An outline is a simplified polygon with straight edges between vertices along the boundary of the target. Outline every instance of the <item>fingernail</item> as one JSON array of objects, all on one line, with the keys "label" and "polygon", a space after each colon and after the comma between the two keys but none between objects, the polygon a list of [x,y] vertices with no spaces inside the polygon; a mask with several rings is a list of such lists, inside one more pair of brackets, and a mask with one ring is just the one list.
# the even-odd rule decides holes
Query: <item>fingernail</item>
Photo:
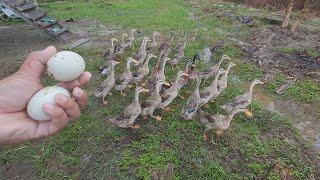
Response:
[{"label": "fingernail", "polygon": [[45,51],[49,52],[56,51],[56,48],[55,47],[51,45],[51,46],[46,47],[48,48],[43,49],[43,51]]},{"label": "fingernail", "polygon": [[42,107],[46,110],[49,111],[53,110],[54,106],[55,105],[47,104],[46,104]]},{"label": "fingernail", "polygon": [[83,96],[84,92],[83,90],[77,87],[77,88],[74,89],[74,92],[77,97],[79,97]]},{"label": "fingernail", "polygon": [[88,73],[87,71],[89,79],[91,79],[92,75],[89,71]]},{"label": "fingernail", "polygon": [[63,103],[67,101],[67,97],[61,94],[57,94],[59,95],[56,95],[56,98],[58,101]]}]

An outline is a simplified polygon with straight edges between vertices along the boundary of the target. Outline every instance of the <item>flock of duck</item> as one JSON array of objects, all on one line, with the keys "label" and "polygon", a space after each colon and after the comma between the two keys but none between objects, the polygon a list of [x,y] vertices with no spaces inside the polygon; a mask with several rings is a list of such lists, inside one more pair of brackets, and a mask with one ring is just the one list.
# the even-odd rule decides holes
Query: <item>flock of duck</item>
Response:
[{"label": "flock of duck", "polygon": [[[185,62],[184,70],[178,70],[174,81],[170,83],[166,81],[165,72],[167,62],[174,68],[185,58],[184,52],[186,47],[187,41],[186,37],[181,37],[176,47],[177,53],[172,60],[169,57],[173,44],[173,36],[160,42],[156,41],[160,38],[160,33],[154,31],[152,41],[148,37],[144,37],[138,50],[133,57],[127,58],[124,72],[116,77],[115,71],[115,67],[119,62],[120,57],[126,50],[131,49],[136,38],[137,30],[132,29],[131,34],[123,34],[121,42],[113,38],[111,40],[111,46],[105,54],[106,64],[100,68],[100,73],[108,76],[98,88],[95,93],[95,97],[102,97],[103,105],[109,104],[105,99],[107,95],[111,95],[110,91],[114,88],[121,93],[122,96],[126,96],[125,90],[132,87],[132,83],[136,85],[135,92],[135,97],[132,103],[126,106],[123,112],[119,116],[110,119],[111,122],[122,128],[140,128],[135,123],[140,114],[144,120],[149,117],[161,121],[161,116],[155,114],[155,110],[159,108],[168,111],[172,110],[169,107],[176,97],[185,98],[178,94],[183,87],[192,81],[196,81],[196,85],[194,90],[188,98],[186,104],[182,107],[181,117],[186,120],[190,120],[197,114],[199,114],[201,123],[205,126],[204,138],[206,139],[208,130],[215,130],[216,134],[219,135],[230,126],[231,121],[236,114],[242,112],[249,116],[253,115],[246,107],[251,103],[254,85],[263,84],[260,80],[254,80],[251,85],[248,91],[243,94],[236,97],[233,101],[219,107],[226,111],[228,115],[216,114],[213,115],[201,109],[201,107],[214,100],[228,87],[228,74],[232,67],[236,66],[228,56],[223,56],[217,64],[204,71],[200,71],[196,69],[197,61],[200,60],[198,54],[191,58],[187,58]],[[200,90],[200,86],[203,79],[205,83],[210,77],[214,78],[208,87]],[[149,93],[146,101],[141,104],[139,98],[139,93]],[[154,67],[151,72],[149,68],[149,63],[151,59],[157,59]],[[226,60],[230,61],[225,70],[219,66]],[[136,66],[137,72],[131,72],[132,66]],[[152,52],[161,52],[157,56]]]}]

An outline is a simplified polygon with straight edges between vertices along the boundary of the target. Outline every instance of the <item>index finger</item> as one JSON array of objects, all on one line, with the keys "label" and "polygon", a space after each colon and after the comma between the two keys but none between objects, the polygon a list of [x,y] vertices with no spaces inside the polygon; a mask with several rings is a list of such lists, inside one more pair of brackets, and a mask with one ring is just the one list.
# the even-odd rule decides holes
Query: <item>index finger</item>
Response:
[{"label": "index finger", "polygon": [[60,86],[65,88],[69,90],[73,90],[76,87],[80,87],[85,85],[88,84],[92,76],[93,75],[89,72],[85,72],[81,74],[79,78],[73,81],[66,82],[62,82],[58,84]]}]

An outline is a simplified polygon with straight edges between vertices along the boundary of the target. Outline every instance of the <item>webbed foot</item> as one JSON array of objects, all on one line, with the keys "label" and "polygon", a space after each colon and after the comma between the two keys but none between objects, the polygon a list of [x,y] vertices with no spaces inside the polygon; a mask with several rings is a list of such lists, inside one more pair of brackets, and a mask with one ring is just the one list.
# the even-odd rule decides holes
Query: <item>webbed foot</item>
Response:
[{"label": "webbed foot", "polygon": [[244,112],[246,116],[251,117],[254,115],[247,109],[246,108]]},{"label": "webbed foot", "polygon": [[215,133],[216,133],[216,135],[220,136],[223,132],[223,130],[217,129]]},{"label": "webbed foot", "polygon": [[140,127],[140,125],[132,125],[131,128],[136,130],[137,129],[141,128]]}]

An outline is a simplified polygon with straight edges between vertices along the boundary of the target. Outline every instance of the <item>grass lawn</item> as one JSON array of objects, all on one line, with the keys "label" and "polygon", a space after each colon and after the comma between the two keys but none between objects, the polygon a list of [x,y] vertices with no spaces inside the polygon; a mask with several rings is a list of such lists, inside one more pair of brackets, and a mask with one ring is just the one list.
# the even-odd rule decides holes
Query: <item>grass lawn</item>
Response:
[{"label": "grass lawn", "polygon": [[[286,118],[265,110],[258,102],[254,102],[250,107],[254,115],[251,119],[241,114],[236,116],[230,128],[219,137],[210,132],[209,141],[203,142],[202,135],[204,128],[199,122],[198,117],[191,121],[185,121],[180,118],[181,105],[187,101],[177,98],[172,104],[172,112],[155,111],[163,116],[163,120],[159,123],[152,119],[145,121],[137,121],[142,127],[138,130],[119,129],[108,121],[107,117],[114,116],[120,113],[126,104],[132,100],[133,96],[132,90],[128,90],[128,97],[123,98],[115,90],[109,100],[110,106],[104,108],[96,98],[90,96],[90,102],[79,120],[71,124],[59,134],[47,139],[11,146],[0,147],[0,178],[14,176],[24,178],[28,175],[33,178],[56,179],[141,179],[161,178],[166,179],[217,179],[246,178],[251,179],[258,178],[279,179],[283,178],[304,179],[320,176],[319,171],[319,157]],[[66,19],[70,18],[96,20],[101,23],[120,31],[128,30],[133,27],[147,33],[158,30],[164,34],[171,32],[178,34],[184,32],[190,34],[197,30],[198,38],[187,47],[186,56],[190,56],[201,49],[206,45],[212,45],[216,41],[237,32],[240,39],[248,36],[254,30],[247,28],[238,30],[230,19],[222,16],[218,17],[202,10],[209,5],[203,1],[171,0],[71,0],[67,1],[45,2],[39,4],[51,15],[58,19]],[[224,46],[214,57],[218,58],[224,53],[235,59],[238,66],[234,68],[230,76],[230,84],[227,90],[214,102],[209,104],[207,110],[213,113],[219,112],[224,113],[218,106],[245,91],[240,85],[262,77],[262,72],[252,64],[240,61],[242,51],[227,41]],[[101,57],[105,49],[87,49],[79,48],[75,50],[87,60],[87,70],[95,73],[92,82],[87,88],[91,92],[102,81],[102,77],[96,73],[98,69],[103,62]],[[297,96],[297,101],[302,100],[308,102],[319,93],[319,86],[306,86],[316,93],[303,97]],[[232,10],[231,4],[222,3],[213,10]],[[173,79],[176,71],[168,67],[166,71],[167,79]],[[183,88],[182,94],[188,95],[186,89],[193,89],[195,83],[191,83],[188,87]],[[47,84],[52,83],[47,76],[43,81]],[[190,13],[196,14],[198,19],[190,18]],[[245,11],[245,7],[240,7],[237,14]],[[133,52],[128,52],[122,58],[129,56]],[[303,88],[305,83],[298,83],[299,87]],[[272,84],[267,87],[272,89],[276,85]],[[296,96],[293,92],[287,96]],[[199,66],[205,68],[204,63]],[[118,71],[122,70],[119,65]]]}]

